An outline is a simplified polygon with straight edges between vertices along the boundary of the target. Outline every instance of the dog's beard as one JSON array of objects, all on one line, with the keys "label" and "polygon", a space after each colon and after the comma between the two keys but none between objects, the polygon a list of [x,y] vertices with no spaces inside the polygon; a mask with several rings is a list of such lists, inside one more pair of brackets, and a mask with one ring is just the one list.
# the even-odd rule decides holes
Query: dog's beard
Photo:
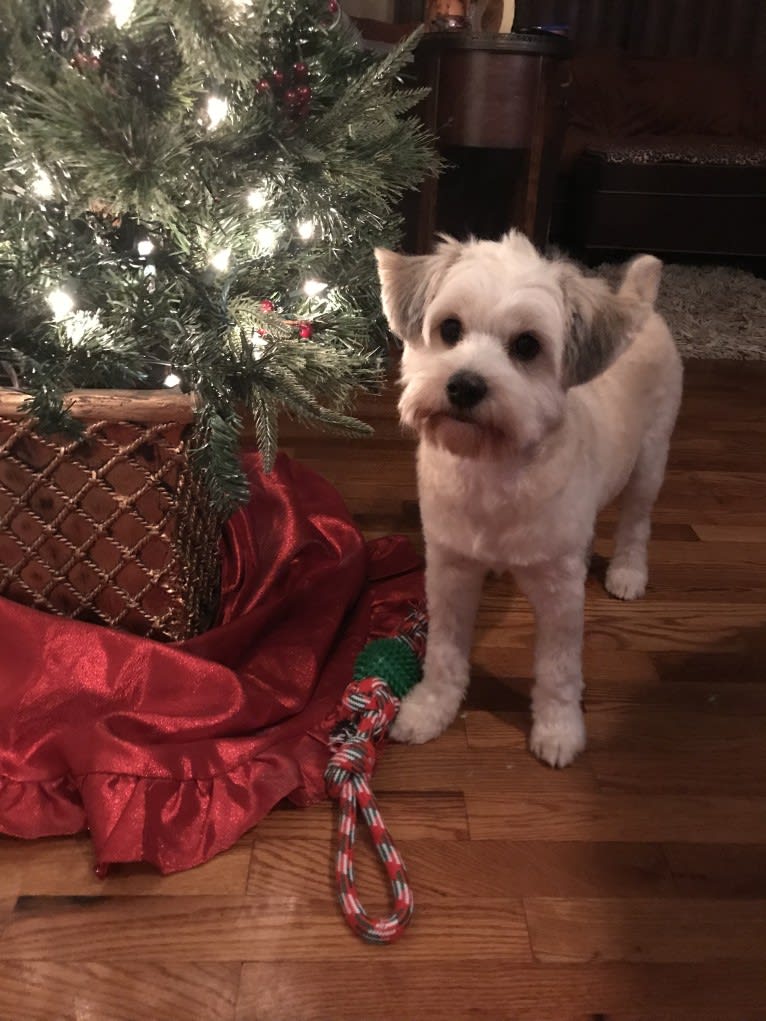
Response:
[{"label": "dog's beard", "polygon": [[515,422],[499,424],[494,416],[441,408],[426,408],[409,405],[406,409],[400,406],[402,425],[432,445],[448,451],[458,457],[488,460],[515,459],[521,458],[525,461],[533,458],[546,437],[557,430],[563,422],[563,406],[547,408],[548,414],[536,419],[537,429],[518,429]]},{"label": "dog's beard", "polygon": [[404,423],[433,445],[442,448],[459,457],[482,459],[495,459],[506,455],[515,449],[515,445],[510,435],[491,423],[482,421],[467,413],[438,410],[416,415],[413,420]]}]

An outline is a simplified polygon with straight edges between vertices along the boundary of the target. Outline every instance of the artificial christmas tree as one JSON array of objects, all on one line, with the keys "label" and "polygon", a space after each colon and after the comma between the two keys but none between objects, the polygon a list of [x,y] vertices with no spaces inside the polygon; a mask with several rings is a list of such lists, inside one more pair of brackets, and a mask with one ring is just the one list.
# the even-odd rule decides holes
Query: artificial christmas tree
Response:
[{"label": "artificial christmas tree", "polygon": [[[373,387],[380,373],[382,333],[372,248],[395,243],[400,226],[395,203],[433,164],[428,140],[407,113],[419,97],[398,83],[408,46],[379,59],[362,51],[332,0],[0,0],[0,163],[5,171],[0,203],[0,381],[29,398],[12,402],[15,417],[1,439],[0,516],[8,538],[0,555],[13,580],[12,594],[36,605],[123,624],[155,597],[158,578],[174,601],[195,576],[209,590],[209,576],[185,562],[175,571],[178,506],[184,506],[186,480],[143,533],[121,544],[143,558],[135,578],[109,559],[106,545],[138,490],[121,491],[110,450],[140,487],[156,479],[168,496],[167,478],[191,479],[221,519],[248,495],[237,452],[243,414],[251,414],[267,470],[275,458],[279,409],[320,425],[357,434],[367,429],[344,413],[355,389]],[[120,447],[110,426],[116,390],[154,390],[164,387],[187,394],[192,424],[173,449],[193,464],[163,471],[166,445],[128,437]],[[57,458],[70,451],[88,468],[94,442],[107,451],[103,463],[68,490],[58,484]],[[78,422],[70,395],[81,388],[103,388],[110,413],[86,393],[95,424]],[[160,598],[156,617],[141,632],[181,638],[200,628],[199,619],[177,629],[154,626],[171,612]],[[170,538],[167,557],[146,565],[145,545],[159,534]],[[46,460],[30,437],[30,421],[39,435],[56,431],[58,446]],[[62,520],[80,521],[78,538],[53,533]],[[107,593],[109,613],[93,607],[92,593]],[[208,525],[185,550],[211,542]]]},{"label": "artificial christmas tree", "polygon": [[355,388],[373,384],[379,364],[380,323],[372,248],[395,241],[400,226],[393,207],[404,190],[420,181],[433,157],[415,121],[402,117],[418,96],[396,85],[408,48],[379,59],[362,51],[331,0],[0,0],[0,155],[5,175],[0,204],[0,357],[8,383],[33,395],[29,409],[43,425],[66,425],[65,393],[74,387],[141,388],[178,385],[198,395],[198,459],[214,502],[225,511],[245,495],[235,452],[242,408],[251,409],[267,466],[274,458],[279,407],[322,425],[359,432],[363,427],[341,414]]}]

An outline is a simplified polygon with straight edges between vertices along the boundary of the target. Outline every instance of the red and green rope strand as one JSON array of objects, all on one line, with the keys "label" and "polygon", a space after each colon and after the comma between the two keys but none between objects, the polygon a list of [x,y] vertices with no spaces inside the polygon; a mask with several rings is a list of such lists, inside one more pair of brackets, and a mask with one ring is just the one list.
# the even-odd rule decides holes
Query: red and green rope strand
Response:
[{"label": "red and green rope strand", "polygon": [[[403,634],[393,639],[379,639],[367,645],[356,660],[353,681],[346,690],[342,699],[339,725],[332,740],[333,751],[325,775],[328,794],[339,802],[339,835],[335,869],[340,907],[349,927],[365,941],[382,944],[393,942],[403,934],[413,914],[413,897],[405,866],[383,821],[370,785],[377,758],[377,749],[386,737],[399,709],[400,700],[419,679],[425,643],[426,624],[423,612],[413,611]],[[392,896],[392,912],[388,917],[374,918],[365,911],[356,888],[353,860],[357,821],[360,812],[369,829],[376,852],[386,872]]]}]

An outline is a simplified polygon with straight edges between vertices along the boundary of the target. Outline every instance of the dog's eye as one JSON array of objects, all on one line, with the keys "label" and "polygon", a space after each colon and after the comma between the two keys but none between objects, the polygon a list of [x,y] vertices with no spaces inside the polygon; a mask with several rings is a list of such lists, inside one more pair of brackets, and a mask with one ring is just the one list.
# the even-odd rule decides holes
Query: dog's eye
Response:
[{"label": "dog's eye", "polygon": [[520,361],[530,361],[536,357],[540,351],[540,344],[536,337],[530,333],[521,333],[511,344],[511,354]]},{"label": "dog's eye", "polygon": [[450,346],[455,345],[460,339],[462,331],[462,324],[457,318],[448,318],[443,321],[440,326],[440,334],[443,341]]}]

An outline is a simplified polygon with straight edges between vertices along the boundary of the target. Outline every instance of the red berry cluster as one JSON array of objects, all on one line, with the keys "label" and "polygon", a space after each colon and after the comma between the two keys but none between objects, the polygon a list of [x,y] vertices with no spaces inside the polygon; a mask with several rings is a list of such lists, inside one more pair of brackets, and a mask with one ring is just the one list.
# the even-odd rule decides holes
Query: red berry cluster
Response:
[{"label": "red berry cluster", "polygon": [[268,76],[261,79],[256,85],[256,93],[263,95],[270,93],[289,115],[295,119],[300,119],[308,115],[312,96],[312,89],[307,83],[309,68],[304,62],[300,61],[293,64],[287,76],[282,70],[274,70]]},{"label": "red berry cluster", "polygon": [[[297,325],[300,339],[311,339],[313,335],[313,324],[309,321],[299,321]],[[269,313],[275,311],[275,304],[269,299],[262,299],[260,302],[260,307],[263,312]],[[257,330],[259,334],[264,335],[265,331]]]},{"label": "red berry cluster", "polygon": [[83,74],[89,71],[101,71],[101,62],[99,58],[92,53],[78,52],[73,55],[70,65]]}]

